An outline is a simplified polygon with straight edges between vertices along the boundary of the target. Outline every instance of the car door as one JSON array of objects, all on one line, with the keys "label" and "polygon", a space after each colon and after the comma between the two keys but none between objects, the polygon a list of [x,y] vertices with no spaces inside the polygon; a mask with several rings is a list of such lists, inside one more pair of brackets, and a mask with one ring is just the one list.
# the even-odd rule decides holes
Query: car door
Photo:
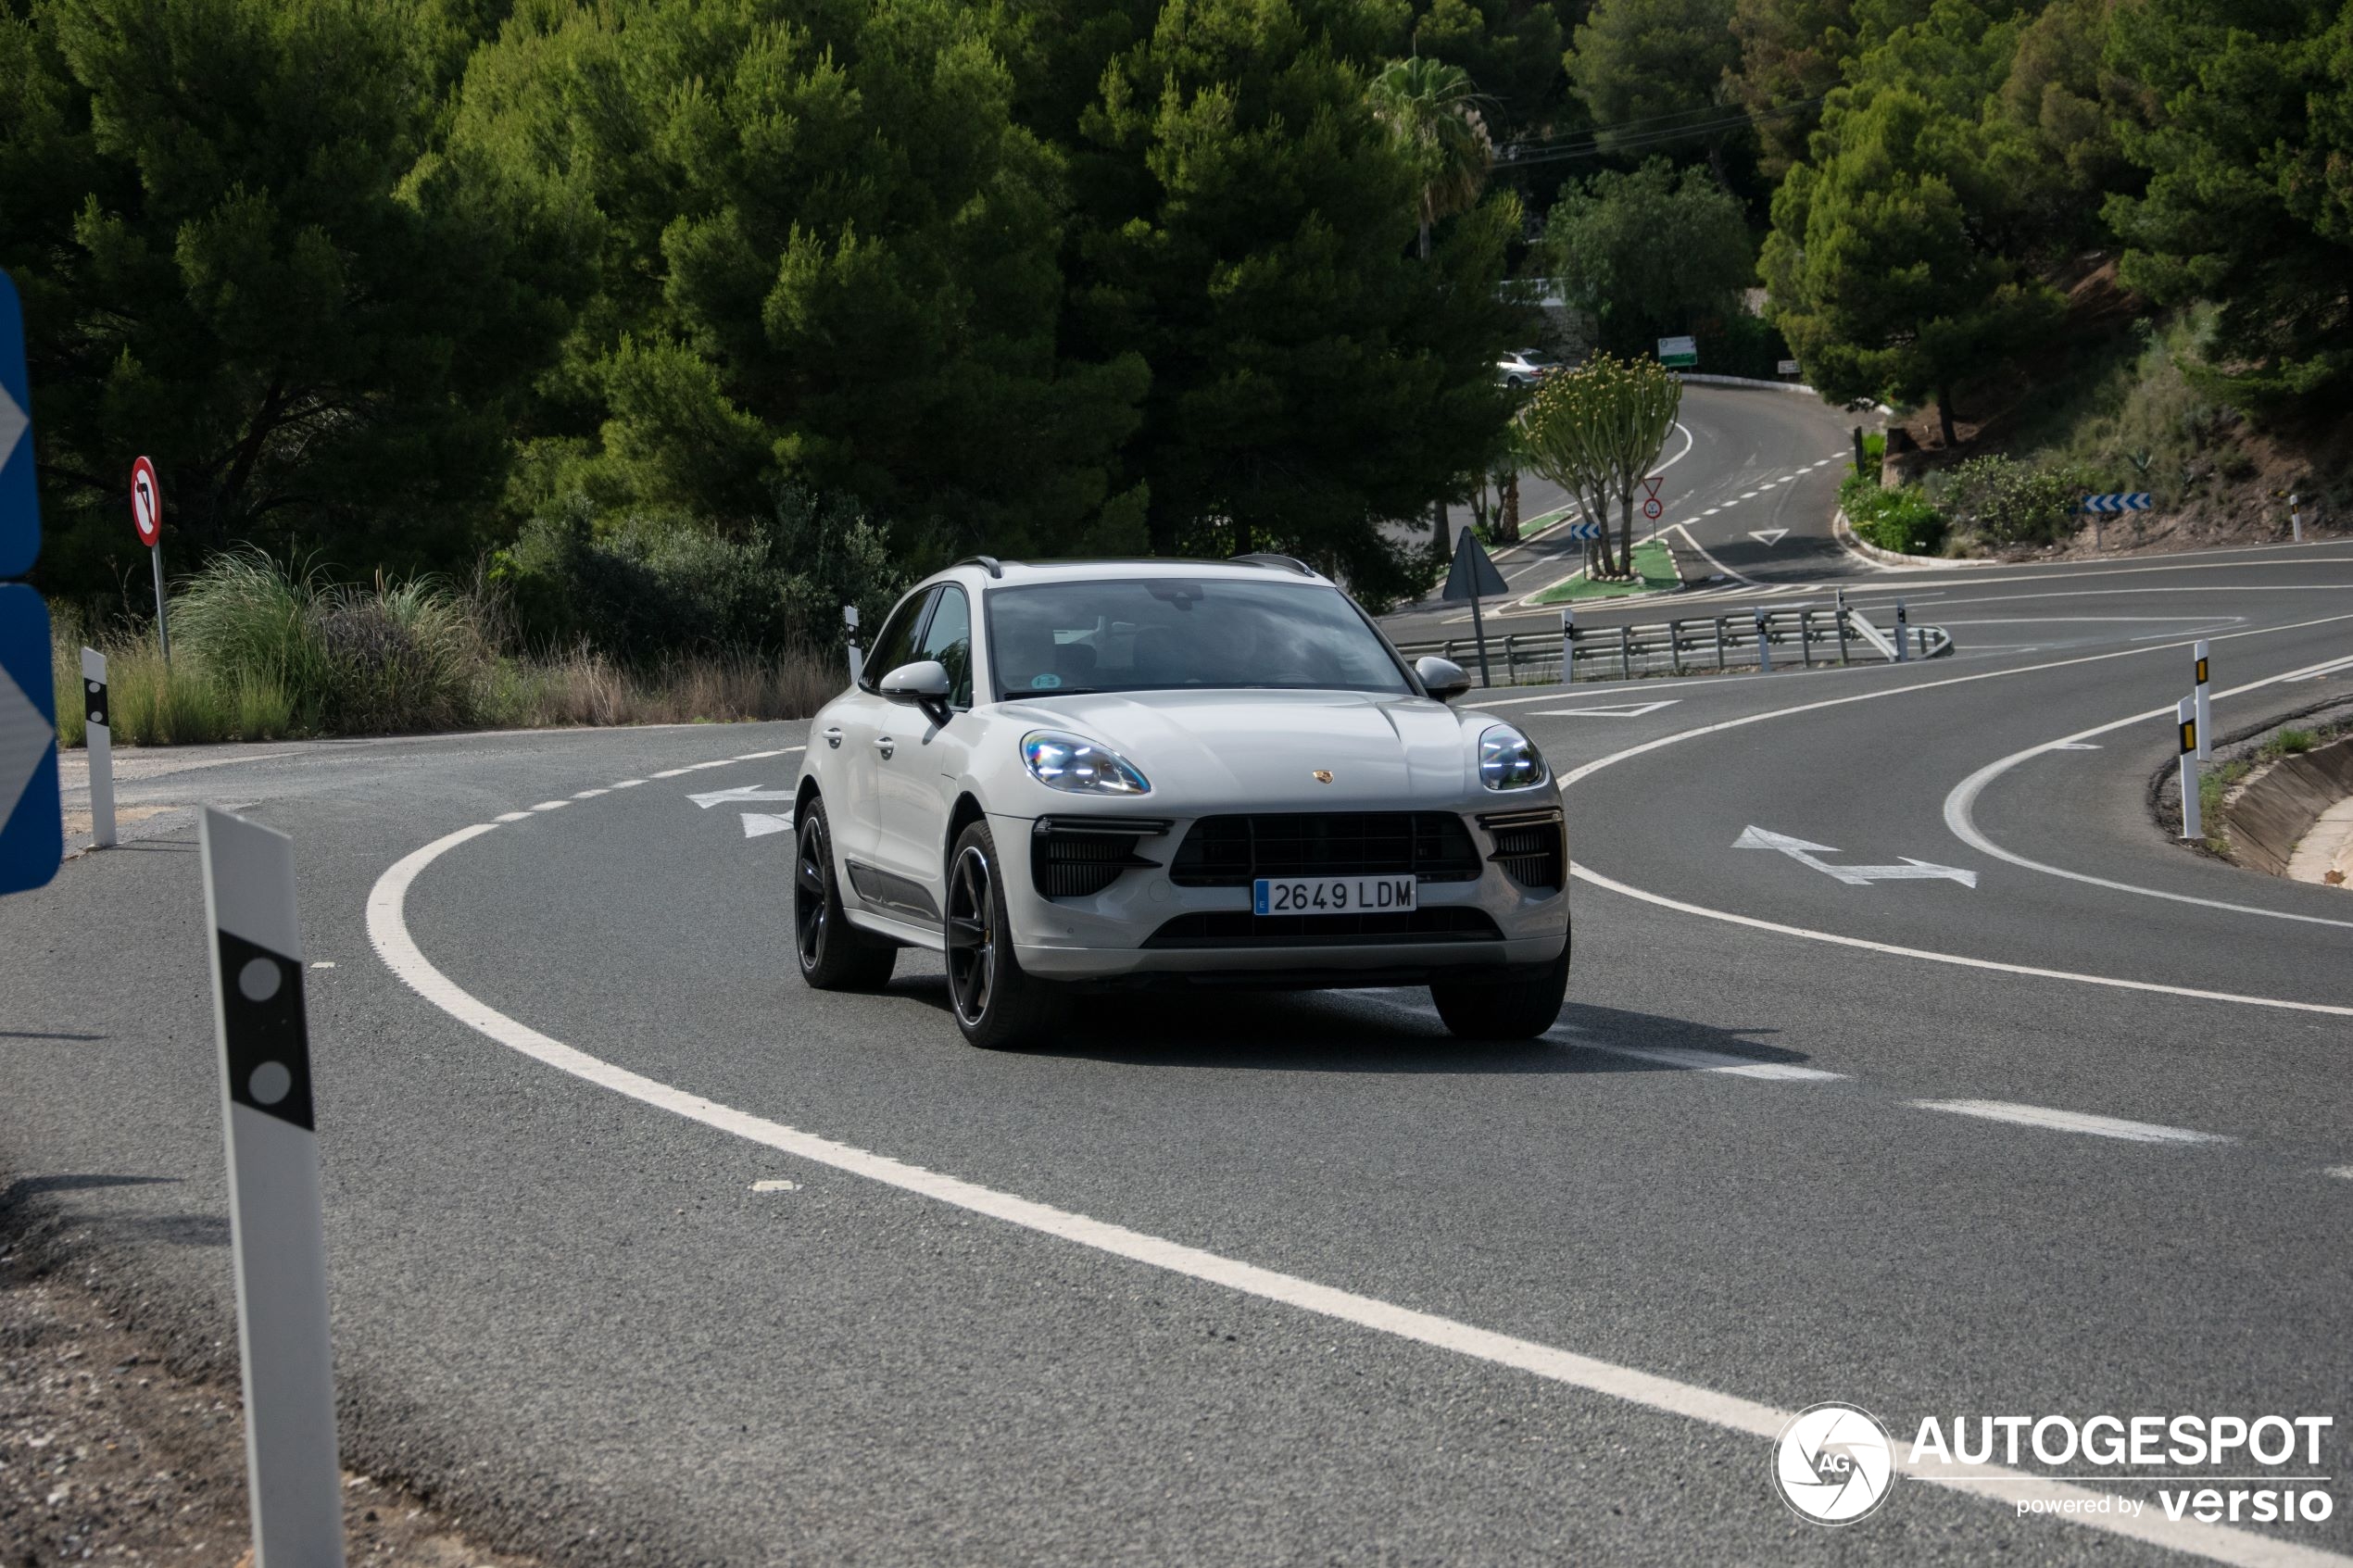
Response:
[{"label": "car door", "polygon": [[861,680],[826,717],[810,744],[828,747],[827,816],[841,868],[862,900],[873,902],[871,878],[862,881],[857,867],[877,865],[883,831],[879,805],[879,776],[886,750],[896,751],[896,732],[904,721],[904,709],[878,695],[881,676],[913,659],[917,634],[935,590],[925,589],[905,597],[887,619],[862,665]]},{"label": "car door", "polygon": [[974,699],[973,626],[970,602],[964,588],[950,583],[938,588],[911,659],[938,660],[950,676],[950,721],[940,726],[912,704],[899,708],[894,734],[899,745],[877,765],[883,841],[878,853],[886,870],[923,886],[937,907],[944,907],[946,828],[964,767],[973,722],[968,717]]}]

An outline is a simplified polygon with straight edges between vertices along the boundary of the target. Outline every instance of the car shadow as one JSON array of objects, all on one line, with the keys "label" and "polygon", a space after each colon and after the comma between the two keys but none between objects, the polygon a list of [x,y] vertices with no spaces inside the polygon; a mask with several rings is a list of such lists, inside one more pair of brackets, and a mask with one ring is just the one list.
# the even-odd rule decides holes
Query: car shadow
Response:
[{"label": "car shadow", "polygon": [[[1112,993],[1084,997],[1061,1033],[1022,1054],[1127,1065],[1204,1069],[1376,1073],[1673,1073],[1739,1064],[1801,1065],[1807,1054],[1762,1041],[1779,1031],[1761,1025],[1719,1027],[1670,1017],[1569,1002],[1546,1037],[1505,1041],[1456,1038],[1439,1021],[1423,988],[1394,991]],[[935,1009],[953,1030],[944,976],[905,976],[890,991]]]}]

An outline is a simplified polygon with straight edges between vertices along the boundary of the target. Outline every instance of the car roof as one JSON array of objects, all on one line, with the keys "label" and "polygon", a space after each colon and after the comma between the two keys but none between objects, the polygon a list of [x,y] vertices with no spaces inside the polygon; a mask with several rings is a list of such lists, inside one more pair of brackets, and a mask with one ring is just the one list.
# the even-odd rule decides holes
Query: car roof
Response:
[{"label": "car roof", "polygon": [[937,574],[936,580],[978,581],[988,588],[1065,582],[1182,578],[1263,582],[1271,580],[1329,586],[1327,579],[1290,558],[1263,555],[1219,560],[1174,558],[1116,558],[1037,561],[997,560],[991,558],[972,558]]}]

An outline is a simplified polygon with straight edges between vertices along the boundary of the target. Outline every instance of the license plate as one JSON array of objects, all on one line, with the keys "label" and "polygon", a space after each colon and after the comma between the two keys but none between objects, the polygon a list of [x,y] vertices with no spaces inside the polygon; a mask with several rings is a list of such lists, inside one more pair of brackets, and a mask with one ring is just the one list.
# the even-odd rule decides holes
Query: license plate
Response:
[{"label": "license plate", "polygon": [[1253,912],[1258,915],[1308,915],[1410,911],[1416,909],[1417,882],[1411,874],[1391,876],[1258,879],[1253,884]]}]

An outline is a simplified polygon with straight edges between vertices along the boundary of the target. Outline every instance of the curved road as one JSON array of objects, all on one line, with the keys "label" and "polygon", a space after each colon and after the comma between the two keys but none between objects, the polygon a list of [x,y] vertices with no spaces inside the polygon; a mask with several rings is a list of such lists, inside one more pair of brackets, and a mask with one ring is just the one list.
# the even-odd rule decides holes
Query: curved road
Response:
[{"label": "curved road", "polygon": [[[1795,1518],[1768,1485],[1771,1435],[1787,1413],[1826,1399],[1863,1404],[1905,1440],[1928,1415],[2332,1415],[2317,1474],[2340,1475],[2353,1397],[2345,1343],[2353,1270],[2353,897],[2254,876],[2164,841],[2147,814],[2195,634],[2212,637],[2222,734],[2353,696],[2353,546],[1906,575],[1962,652],[1912,666],[1478,696],[1528,727],[1568,780],[1579,943],[1570,1002],[1551,1039],[1511,1047],[1453,1042],[1415,992],[1099,1003],[1066,1049],[1000,1056],[961,1045],[935,964],[910,955],[885,996],[812,995],[791,973],[785,834],[747,836],[758,802],[694,797],[790,782],[804,724],[352,743],[199,762],[125,786],[130,803],[233,802],[297,839],[312,1003],[347,1464],[413,1479],[493,1540],[581,1562],[2348,1562],[2353,1523],[2168,1524],[2147,1482],[1908,1479],[1866,1524],[1833,1532]],[[230,1297],[194,835],[166,813],[145,841],[70,863],[48,890],[0,903],[0,1145],[26,1200],[186,1353],[219,1356]],[[1766,421],[1722,450],[1695,437],[1690,469],[1700,543],[1743,574],[1827,571],[1830,546],[1739,546],[1740,492],[1837,449],[1799,398],[1694,393],[1685,419]],[[2148,1501],[2139,1516],[2022,1514],[2068,1486]],[[1792,529],[1827,510],[1823,468],[1770,492]],[[1737,846],[1751,829],[1815,848]]]}]

